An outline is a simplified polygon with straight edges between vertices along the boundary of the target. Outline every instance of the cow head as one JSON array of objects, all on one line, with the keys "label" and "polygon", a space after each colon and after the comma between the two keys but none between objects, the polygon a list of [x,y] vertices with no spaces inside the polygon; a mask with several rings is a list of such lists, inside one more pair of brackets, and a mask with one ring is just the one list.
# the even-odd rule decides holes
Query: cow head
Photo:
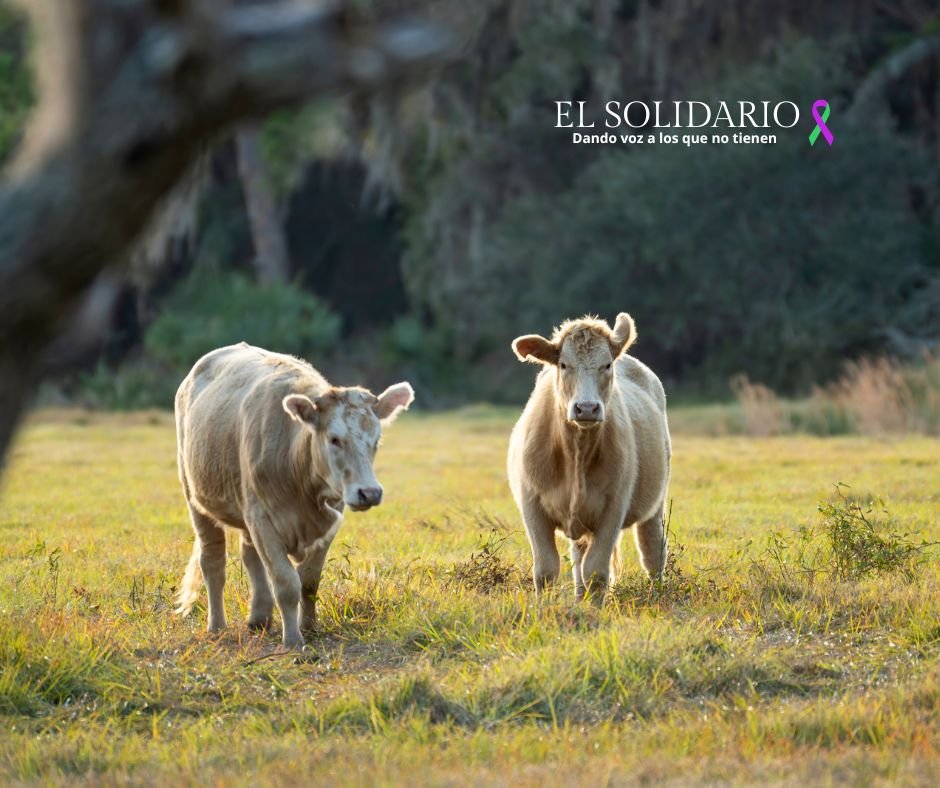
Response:
[{"label": "cow head", "polygon": [[302,394],[289,394],[283,401],[284,411],[311,431],[320,457],[325,461],[320,464],[331,487],[342,492],[344,503],[355,511],[363,511],[381,503],[383,491],[374,474],[373,465],[383,426],[390,424],[402,410],[407,409],[414,397],[413,389],[406,381],[389,387],[378,397],[362,387],[332,388],[314,400]]},{"label": "cow head", "polygon": [[554,367],[554,386],[556,399],[561,406],[568,421],[580,428],[595,427],[604,421],[614,382],[614,361],[636,341],[635,321],[626,313],[620,313],[612,330],[605,321],[590,317],[566,322],[555,331],[551,340],[538,335],[521,336],[514,340],[512,348],[519,359]]}]

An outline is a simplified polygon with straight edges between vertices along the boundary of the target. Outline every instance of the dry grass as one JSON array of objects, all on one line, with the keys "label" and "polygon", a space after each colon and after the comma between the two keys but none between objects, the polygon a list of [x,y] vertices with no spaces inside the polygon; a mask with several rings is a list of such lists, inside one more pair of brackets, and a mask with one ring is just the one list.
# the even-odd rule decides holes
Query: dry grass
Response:
[{"label": "dry grass", "polygon": [[855,434],[874,435],[907,434],[940,435],[940,359],[928,353],[920,364],[903,364],[891,358],[866,358],[846,363],[841,377],[831,385],[816,388],[808,400],[794,402],[780,398],[766,386],[749,381],[746,376],[735,376],[730,385],[741,413],[740,419],[726,418],[727,432],[740,432],[757,437],[804,432],[815,434]]},{"label": "dry grass", "polygon": [[743,411],[746,434],[758,437],[765,437],[780,434],[786,430],[786,416],[781,402],[772,390],[763,384],[751,382],[746,375],[738,375],[731,379],[730,387]]}]

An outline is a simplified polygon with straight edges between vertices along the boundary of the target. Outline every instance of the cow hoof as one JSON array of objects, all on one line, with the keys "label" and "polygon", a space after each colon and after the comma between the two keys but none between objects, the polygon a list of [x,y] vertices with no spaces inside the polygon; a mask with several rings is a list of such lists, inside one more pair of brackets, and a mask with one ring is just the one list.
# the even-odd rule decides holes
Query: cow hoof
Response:
[{"label": "cow hoof", "polygon": [[271,628],[272,622],[272,617],[269,615],[263,615],[259,616],[250,616],[245,623],[250,630],[259,631],[265,631]]},{"label": "cow hoof", "polygon": [[292,665],[305,664],[317,662],[320,660],[320,655],[312,648],[308,645],[305,645],[299,649],[292,660]]}]

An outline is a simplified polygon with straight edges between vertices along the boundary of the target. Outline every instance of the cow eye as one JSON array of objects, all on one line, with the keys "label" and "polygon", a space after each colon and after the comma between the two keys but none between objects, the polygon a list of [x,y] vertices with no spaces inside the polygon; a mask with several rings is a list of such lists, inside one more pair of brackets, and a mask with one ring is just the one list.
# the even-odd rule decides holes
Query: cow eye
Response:
[{"label": "cow eye", "polygon": [[334,436],[330,438],[330,444],[335,447],[340,448],[342,445],[342,440],[338,437]]},{"label": "cow eye", "polygon": [[608,363],[604,368],[606,370],[610,370],[612,365],[612,363]]},{"label": "cow eye", "polygon": [[565,370],[567,369],[567,365],[563,363],[560,364],[560,368],[561,370]]}]

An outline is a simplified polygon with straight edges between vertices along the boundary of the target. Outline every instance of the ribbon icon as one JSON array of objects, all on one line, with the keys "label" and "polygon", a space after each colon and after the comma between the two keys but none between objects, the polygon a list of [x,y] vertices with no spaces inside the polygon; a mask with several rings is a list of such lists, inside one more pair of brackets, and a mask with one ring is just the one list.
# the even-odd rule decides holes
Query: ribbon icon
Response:
[{"label": "ribbon icon", "polygon": [[[834,140],[834,136],[825,124],[828,119],[830,114],[830,106],[826,100],[821,99],[815,101],[812,108],[812,113],[813,117],[816,122],[816,126],[809,136],[810,145],[814,145],[821,132],[828,143],[831,147]],[[819,108],[824,108],[820,117]]]}]

